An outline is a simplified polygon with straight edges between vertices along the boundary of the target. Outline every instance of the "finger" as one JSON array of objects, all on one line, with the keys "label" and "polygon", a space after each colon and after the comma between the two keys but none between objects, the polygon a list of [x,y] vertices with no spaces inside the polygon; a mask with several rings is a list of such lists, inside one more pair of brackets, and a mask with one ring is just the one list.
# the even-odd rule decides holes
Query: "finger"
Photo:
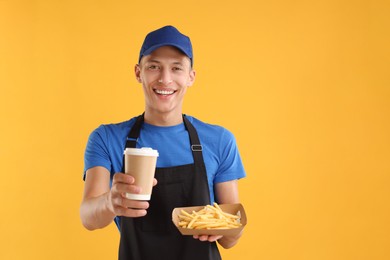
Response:
[{"label": "finger", "polygon": [[198,239],[201,241],[208,241],[208,235],[198,235]]},{"label": "finger", "polygon": [[133,217],[141,217],[146,215],[147,213],[148,212],[144,209],[139,209],[127,208],[120,207],[116,208],[116,213],[118,216]]},{"label": "finger", "polygon": [[135,180],[134,177],[133,177],[130,175],[122,173],[115,173],[113,177],[113,184],[116,183],[122,183],[133,184]]},{"label": "finger", "polygon": [[142,217],[146,215],[147,213],[147,211],[145,210],[140,210],[130,209],[126,209],[124,213],[124,216],[131,217]]},{"label": "finger", "polygon": [[224,236],[218,235],[194,235],[193,238],[198,239],[201,241],[203,241],[214,242],[223,237]]},{"label": "finger", "polygon": [[156,178],[154,178],[153,181],[153,186],[157,185],[158,182]]},{"label": "finger", "polygon": [[119,197],[118,197],[113,200],[113,205],[114,213],[118,216],[122,216],[137,217],[146,215],[146,209],[149,208],[149,203],[146,201],[142,201],[130,200],[125,198]]},{"label": "finger", "polygon": [[145,209],[145,210],[149,208],[149,202],[145,201],[139,201],[135,200],[123,199],[122,205],[126,208],[137,209]]},{"label": "finger", "polygon": [[208,237],[208,241],[210,242],[214,242],[222,238],[224,236],[218,235],[212,235]]},{"label": "finger", "polygon": [[136,194],[140,193],[142,189],[138,186],[121,183],[117,183],[113,185],[112,189],[117,192],[121,194],[123,195],[121,196],[125,196],[125,193],[129,193]]}]

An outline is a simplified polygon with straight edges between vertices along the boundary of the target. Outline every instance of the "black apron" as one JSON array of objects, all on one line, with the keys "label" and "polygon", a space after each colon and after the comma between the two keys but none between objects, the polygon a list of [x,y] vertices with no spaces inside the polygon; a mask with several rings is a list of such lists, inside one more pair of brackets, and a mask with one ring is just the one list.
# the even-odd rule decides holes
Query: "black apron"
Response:
[{"label": "black apron", "polygon": [[[174,167],[156,168],[155,177],[159,182],[153,189],[149,207],[146,216],[137,218],[121,217],[121,223],[120,227],[121,233],[119,251],[119,260],[191,260],[216,260],[221,259],[217,246],[215,242],[202,242],[190,236],[182,236],[172,222],[172,211],[175,207],[196,206],[210,204],[210,197],[205,165],[203,160],[202,149],[196,130],[183,114],[183,119],[186,129],[189,134],[192,153],[194,158],[194,164],[183,165]],[[135,148],[144,119],[142,114],[137,119],[128,136],[126,144],[126,148]],[[175,141],[174,135],[171,141]]]}]

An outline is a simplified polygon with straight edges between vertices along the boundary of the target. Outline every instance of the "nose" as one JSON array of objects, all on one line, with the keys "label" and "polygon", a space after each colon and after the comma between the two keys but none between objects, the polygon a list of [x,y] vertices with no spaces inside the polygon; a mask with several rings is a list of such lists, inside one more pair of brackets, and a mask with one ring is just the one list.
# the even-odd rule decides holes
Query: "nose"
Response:
[{"label": "nose", "polygon": [[169,70],[163,70],[161,73],[161,78],[157,81],[160,83],[166,85],[168,85],[173,82],[172,77],[172,76]]}]

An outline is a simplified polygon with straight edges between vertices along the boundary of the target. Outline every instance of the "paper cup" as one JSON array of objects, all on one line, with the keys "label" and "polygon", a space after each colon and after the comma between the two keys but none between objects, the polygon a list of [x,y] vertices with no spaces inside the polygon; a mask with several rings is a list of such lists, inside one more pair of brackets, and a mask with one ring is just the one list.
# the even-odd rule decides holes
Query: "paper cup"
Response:
[{"label": "paper cup", "polygon": [[152,192],[153,185],[153,181],[155,174],[156,164],[158,155],[158,151],[151,148],[143,147],[145,148],[126,148],[124,152],[125,160],[125,173],[130,175],[134,177],[135,181],[134,185],[141,187],[141,193],[135,194],[127,193],[126,196],[128,199],[139,200],[150,200]]}]

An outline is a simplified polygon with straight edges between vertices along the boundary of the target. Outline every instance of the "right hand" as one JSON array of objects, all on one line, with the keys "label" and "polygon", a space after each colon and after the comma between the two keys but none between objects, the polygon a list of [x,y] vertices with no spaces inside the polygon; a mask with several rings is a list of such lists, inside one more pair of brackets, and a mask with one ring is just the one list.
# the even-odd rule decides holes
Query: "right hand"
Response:
[{"label": "right hand", "polygon": [[[141,217],[147,215],[147,210],[149,206],[149,202],[147,201],[134,200],[126,198],[126,193],[130,193],[137,194],[141,192],[141,188],[134,185],[134,179],[132,176],[122,173],[116,173],[113,177],[112,187],[108,195],[108,202],[107,200],[109,210],[113,212],[116,216],[135,217]],[[157,185],[157,181],[155,178],[153,185]]]}]

